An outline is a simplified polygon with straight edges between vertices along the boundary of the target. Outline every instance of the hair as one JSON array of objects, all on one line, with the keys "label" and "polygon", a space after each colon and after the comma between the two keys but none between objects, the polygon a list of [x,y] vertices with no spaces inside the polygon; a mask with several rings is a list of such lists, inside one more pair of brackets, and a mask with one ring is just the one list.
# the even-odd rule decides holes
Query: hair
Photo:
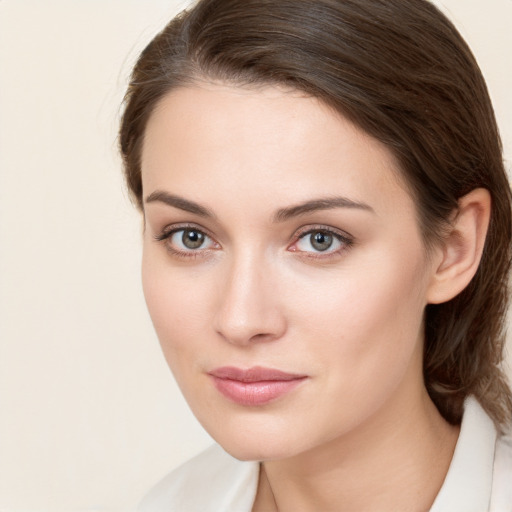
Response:
[{"label": "hair", "polygon": [[398,162],[399,170],[417,204],[418,219],[427,250],[441,242],[445,227],[458,206],[458,199],[479,186],[490,191],[492,202],[491,219],[480,266],[473,280],[458,296],[446,303],[428,305],[425,314],[424,378],[428,393],[447,422],[460,423],[465,396],[475,395],[500,430],[511,420],[512,394],[501,367],[505,342],[505,324],[509,293],[508,280],[512,250],[511,193],[503,163],[501,141],[486,85],[472,52],[450,21],[428,0],[216,0],[202,0],[173,19],[146,47],[135,65],[125,99],[125,106],[120,129],[120,145],[127,185],[136,204],[142,210],[141,154],[147,122],[160,100],[172,90],[211,80],[242,86],[283,85],[320,99],[388,147]]}]

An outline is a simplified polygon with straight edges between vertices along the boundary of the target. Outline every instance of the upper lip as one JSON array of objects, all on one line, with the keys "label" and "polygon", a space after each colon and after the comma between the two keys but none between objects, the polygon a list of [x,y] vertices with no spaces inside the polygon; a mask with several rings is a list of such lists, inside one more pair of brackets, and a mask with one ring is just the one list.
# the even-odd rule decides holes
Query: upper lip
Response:
[{"label": "upper lip", "polygon": [[208,372],[211,376],[218,378],[238,381],[243,382],[276,381],[287,381],[305,378],[307,375],[286,372],[276,369],[268,368],[257,366],[246,369],[243,369],[235,367],[225,366],[227,367],[221,367]]}]

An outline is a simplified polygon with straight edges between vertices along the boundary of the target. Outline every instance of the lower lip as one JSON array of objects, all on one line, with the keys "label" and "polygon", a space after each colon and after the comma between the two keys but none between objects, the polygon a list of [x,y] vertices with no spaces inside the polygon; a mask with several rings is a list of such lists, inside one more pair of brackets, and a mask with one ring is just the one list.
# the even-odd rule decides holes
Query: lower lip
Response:
[{"label": "lower lip", "polygon": [[281,381],[277,380],[267,381],[245,382],[222,378],[212,377],[216,387],[223,395],[232,401],[240,405],[249,406],[257,406],[264,405],[277,399],[290,392],[302,383],[306,377]]}]

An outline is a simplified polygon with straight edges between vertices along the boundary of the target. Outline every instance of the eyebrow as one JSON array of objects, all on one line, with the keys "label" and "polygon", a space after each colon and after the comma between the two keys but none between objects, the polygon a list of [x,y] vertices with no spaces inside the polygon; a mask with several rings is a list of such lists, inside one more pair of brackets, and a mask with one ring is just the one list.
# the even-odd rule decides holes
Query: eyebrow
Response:
[{"label": "eyebrow", "polygon": [[170,194],[166,192],[157,190],[153,192],[145,198],[145,203],[160,202],[172,207],[203,217],[211,218],[215,218],[214,213],[210,210],[199,204],[176,195]]},{"label": "eyebrow", "polygon": [[[345,197],[330,197],[306,201],[306,202],[277,210],[273,217],[274,223],[283,222],[291,218],[303,215],[312,212],[340,208],[344,208],[357,209],[370,212],[375,213],[372,207],[365,203],[354,201]],[[156,190],[146,197],[145,203],[160,202],[172,207],[203,217],[210,218],[216,218],[215,214],[207,208],[197,203],[176,195],[168,193],[164,191]]]},{"label": "eyebrow", "polygon": [[343,197],[330,197],[311,200],[294,206],[279,209],[274,216],[274,222],[282,222],[294,217],[317,211],[341,208],[357,209],[370,212],[375,213],[374,209],[366,203],[359,202]]}]

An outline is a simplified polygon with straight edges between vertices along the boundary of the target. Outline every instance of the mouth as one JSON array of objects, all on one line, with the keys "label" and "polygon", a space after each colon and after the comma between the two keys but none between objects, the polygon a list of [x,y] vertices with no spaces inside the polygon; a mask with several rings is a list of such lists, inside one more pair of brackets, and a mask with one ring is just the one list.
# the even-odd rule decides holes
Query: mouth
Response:
[{"label": "mouth", "polygon": [[221,367],[207,373],[212,379],[215,386],[220,393],[231,401],[239,405],[248,406],[261,406],[273,401],[285,395],[293,390],[308,378],[306,375],[290,373],[275,369],[260,367],[254,367],[247,369],[242,369],[234,367]]}]

